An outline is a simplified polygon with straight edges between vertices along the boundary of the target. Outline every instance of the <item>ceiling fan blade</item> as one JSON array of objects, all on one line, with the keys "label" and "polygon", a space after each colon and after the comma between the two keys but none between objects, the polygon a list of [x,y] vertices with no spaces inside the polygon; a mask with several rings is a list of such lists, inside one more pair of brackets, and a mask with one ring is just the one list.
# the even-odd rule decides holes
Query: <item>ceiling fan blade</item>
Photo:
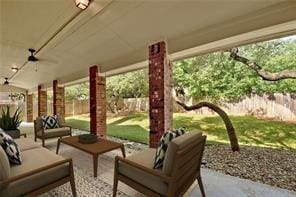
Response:
[{"label": "ceiling fan blade", "polygon": [[40,58],[39,60],[42,64],[42,62],[47,63],[53,64],[57,64],[60,63],[56,60],[48,58]]}]

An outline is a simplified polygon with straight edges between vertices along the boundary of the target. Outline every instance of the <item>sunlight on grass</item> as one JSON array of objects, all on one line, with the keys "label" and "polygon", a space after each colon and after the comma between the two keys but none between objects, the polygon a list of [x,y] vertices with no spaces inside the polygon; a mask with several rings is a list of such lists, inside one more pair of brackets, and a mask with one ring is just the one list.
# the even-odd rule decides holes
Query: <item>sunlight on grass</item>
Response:
[{"label": "sunlight on grass", "polygon": [[[262,120],[249,116],[231,116],[230,118],[236,130],[237,136],[241,145],[247,145],[262,146],[278,148],[296,149],[296,125],[276,121]],[[114,136],[143,143],[148,143],[149,135],[148,131],[149,129],[149,124],[148,115],[144,113],[137,113],[124,116],[108,117],[107,122],[108,125],[107,130],[108,135]],[[189,131],[198,129],[203,131],[207,136],[208,143],[229,143],[228,136],[223,122],[221,118],[217,116],[205,116],[193,114],[187,114],[175,113],[173,125],[174,128],[184,127]],[[80,116],[70,117],[66,119],[66,122],[76,128],[84,130],[89,130],[89,115],[82,115]]]}]

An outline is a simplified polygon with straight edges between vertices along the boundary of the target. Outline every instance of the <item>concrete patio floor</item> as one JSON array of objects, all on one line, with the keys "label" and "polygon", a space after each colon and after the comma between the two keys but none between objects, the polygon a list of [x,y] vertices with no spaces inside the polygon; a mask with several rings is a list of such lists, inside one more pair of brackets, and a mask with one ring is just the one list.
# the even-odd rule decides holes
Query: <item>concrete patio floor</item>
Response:
[{"label": "concrete patio floor", "polygon": [[[296,192],[291,191],[248,180],[223,174],[209,169],[202,169],[202,177],[207,196],[212,197],[232,197],[257,197],[296,197]],[[120,150],[116,150],[105,154],[99,157],[99,167],[98,176],[103,180],[111,185],[113,184],[113,177],[114,159],[115,155],[121,155]],[[75,165],[85,168],[87,170],[92,170],[92,160],[91,156],[78,150],[73,148],[66,145],[62,145],[60,151],[60,155],[67,157],[72,157]],[[130,196],[144,196],[124,184],[120,183],[118,188],[125,193]],[[20,129],[22,133],[27,133],[29,138],[33,138],[33,125],[30,123],[22,123]],[[201,196],[200,191],[198,186],[195,182],[188,191],[185,196],[188,197],[197,197]],[[57,150],[56,149],[56,139],[46,141],[47,148],[53,151]],[[41,143],[40,141],[37,142]]]}]

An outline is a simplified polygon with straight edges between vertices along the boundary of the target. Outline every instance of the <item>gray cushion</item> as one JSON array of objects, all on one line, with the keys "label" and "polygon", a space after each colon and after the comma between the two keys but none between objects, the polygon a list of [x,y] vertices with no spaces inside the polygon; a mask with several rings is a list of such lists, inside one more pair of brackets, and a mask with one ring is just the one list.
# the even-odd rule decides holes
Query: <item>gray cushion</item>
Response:
[{"label": "gray cushion", "polygon": [[0,173],[0,180],[7,179],[9,177],[10,173],[10,166],[8,158],[5,152],[1,146],[0,147],[0,170],[1,168]]},{"label": "gray cushion", "polygon": [[198,131],[193,131],[191,132],[185,133],[185,134],[179,137],[172,140],[169,144],[164,161],[163,169],[163,173],[169,176],[171,175],[175,158],[176,152],[180,149],[193,142],[200,138],[202,136],[202,132]]},{"label": "gray cushion", "polygon": [[61,128],[62,126],[63,124],[64,126],[65,120],[59,115],[57,115],[58,123]]},{"label": "gray cushion", "polygon": [[[147,173],[142,171],[127,164],[120,162],[119,163],[119,173],[120,173],[141,184],[161,194],[165,195],[167,192],[168,187],[166,183],[165,183],[160,179],[159,178]],[[149,148],[139,153],[133,155],[129,157],[127,157],[127,159],[145,167],[161,172],[160,170],[154,169],[153,169],[155,152],[156,152],[156,149]]]},{"label": "gray cushion", "polygon": [[[59,127],[61,128],[49,129],[44,130],[45,136],[45,137],[50,138],[57,137],[66,136],[71,134],[71,129],[68,127]],[[42,136],[42,132],[40,131],[36,134],[38,134],[38,136]]]},{"label": "gray cushion", "polygon": [[18,138],[20,139],[15,139],[15,141],[18,145],[20,149],[20,151],[23,151],[36,148],[40,148],[41,146],[33,141],[33,140],[26,138]]},{"label": "gray cushion", "polygon": [[[28,177],[9,184],[9,185],[3,188],[0,188],[0,196],[19,196],[25,193],[27,193],[49,184],[55,181],[65,177],[69,174],[69,167],[67,163],[63,165],[59,166]],[[64,160],[64,158],[44,148],[37,148],[28,150],[22,152],[23,157],[23,161],[22,165],[14,166],[11,167],[10,176],[11,177],[23,174],[56,162]]]},{"label": "gray cushion", "polygon": [[43,129],[42,117],[41,119],[41,117],[37,117],[35,121],[34,120],[34,125],[37,132]]}]

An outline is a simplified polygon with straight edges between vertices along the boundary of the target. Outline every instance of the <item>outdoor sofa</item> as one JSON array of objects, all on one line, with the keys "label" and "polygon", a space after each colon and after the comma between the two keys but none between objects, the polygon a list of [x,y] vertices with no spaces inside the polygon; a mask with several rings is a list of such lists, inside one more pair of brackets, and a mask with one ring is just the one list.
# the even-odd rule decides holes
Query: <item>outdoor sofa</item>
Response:
[{"label": "outdoor sofa", "polygon": [[22,160],[22,165],[10,165],[8,158],[2,147],[0,145],[0,196],[6,197],[23,196],[36,196],[52,189],[65,183],[70,182],[73,196],[76,196],[72,159],[66,159],[44,148],[37,144],[32,140],[25,138],[21,138],[14,140],[18,145],[20,149]]}]

